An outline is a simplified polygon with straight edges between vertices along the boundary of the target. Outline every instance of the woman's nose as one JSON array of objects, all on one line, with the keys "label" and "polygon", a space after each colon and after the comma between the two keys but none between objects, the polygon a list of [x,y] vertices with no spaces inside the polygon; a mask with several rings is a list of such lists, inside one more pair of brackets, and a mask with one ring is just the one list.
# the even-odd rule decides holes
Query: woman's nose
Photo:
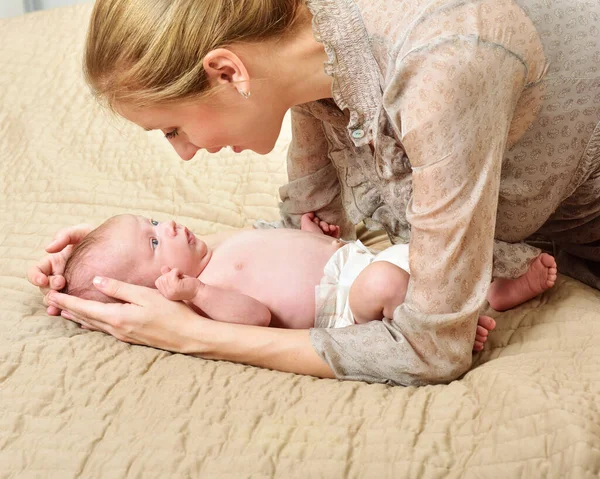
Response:
[{"label": "woman's nose", "polygon": [[174,145],[174,148],[179,156],[180,156],[182,160],[187,161],[191,160],[199,149],[195,144],[188,142],[187,143],[176,145]]}]

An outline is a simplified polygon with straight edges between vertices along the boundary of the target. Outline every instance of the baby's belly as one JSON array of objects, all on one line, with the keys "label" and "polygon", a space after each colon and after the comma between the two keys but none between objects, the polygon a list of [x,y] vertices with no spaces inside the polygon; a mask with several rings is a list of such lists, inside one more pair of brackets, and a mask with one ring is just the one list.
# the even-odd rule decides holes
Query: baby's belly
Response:
[{"label": "baby's belly", "polygon": [[[230,273],[222,277],[222,287],[230,287],[259,301],[270,309],[272,316],[271,326],[295,329],[306,329],[314,326],[315,312],[315,287],[320,283],[325,265],[342,243],[325,236],[291,230],[270,230],[261,234],[256,231],[249,232],[243,242],[227,245],[227,250],[222,250],[220,254],[226,253],[227,260],[222,263],[231,269]],[[219,258],[213,257],[212,264],[216,265]],[[233,251],[238,259],[232,261]]]},{"label": "baby's belly", "polygon": [[254,285],[248,284],[247,294],[257,299],[267,306],[272,314],[271,326],[295,329],[306,329],[314,326],[315,312],[315,287],[319,284],[323,275],[324,261],[300,261],[292,260],[287,266],[281,265],[273,265],[263,276],[259,284]]}]

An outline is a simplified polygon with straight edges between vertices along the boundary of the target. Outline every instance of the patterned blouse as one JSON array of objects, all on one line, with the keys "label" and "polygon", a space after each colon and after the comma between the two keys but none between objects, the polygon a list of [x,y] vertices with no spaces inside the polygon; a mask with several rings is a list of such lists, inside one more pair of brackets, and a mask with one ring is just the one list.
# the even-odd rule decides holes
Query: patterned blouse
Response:
[{"label": "patterned blouse", "polygon": [[599,177],[600,160],[600,3],[568,0],[308,0],[316,39],[323,43],[329,59],[324,68],[333,78],[332,99],[295,106],[292,111],[293,138],[288,157],[289,183],[280,189],[283,224],[297,228],[301,213],[315,210],[323,219],[341,225],[344,237],[352,237],[355,224],[364,221],[368,228],[385,229],[392,242],[410,242],[410,282],[405,302],[396,310],[393,318],[340,329],[311,329],[312,346],[333,369],[338,378],[412,385],[446,382],[459,376],[469,368],[478,315],[493,276],[518,277],[539,251],[520,242],[552,225],[563,224],[584,207],[568,200],[592,177]]}]

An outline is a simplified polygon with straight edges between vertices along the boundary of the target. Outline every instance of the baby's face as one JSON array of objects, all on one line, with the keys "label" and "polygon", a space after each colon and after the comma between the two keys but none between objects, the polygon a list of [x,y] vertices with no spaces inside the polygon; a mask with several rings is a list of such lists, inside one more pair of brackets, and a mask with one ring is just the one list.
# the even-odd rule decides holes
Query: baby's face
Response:
[{"label": "baby's face", "polygon": [[117,226],[112,229],[110,234],[116,238],[123,249],[121,252],[134,269],[131,273],[134,277],[142,279],[150,285],[161,275],[161,267],[166,266],[172,269],[177,268],[184,274],[195,277],[199,275],[205,265],[202,260],[207,257],[207,248],[206,244],[185,227],[177,224],[173,220],[161,222],[140,216],[124,215],[119,220]]}]

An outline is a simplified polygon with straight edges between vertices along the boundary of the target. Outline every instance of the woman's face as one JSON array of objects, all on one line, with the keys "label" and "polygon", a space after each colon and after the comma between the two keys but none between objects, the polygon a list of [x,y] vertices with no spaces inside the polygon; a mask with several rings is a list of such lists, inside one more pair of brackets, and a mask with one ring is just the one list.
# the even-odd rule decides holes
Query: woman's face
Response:
[{"label": "woman's face", "polygon": [[272,150],[279,135],[286,109],[274,95],[268,94],[251,95],[247,100],[241,96],[235,87],[222,87],[209,99],[142,108],[134,108],[125,104],[117,105],[116,109],[123,117],[147,130],[161,130],[181,158],[185,161],[191,160],[199,149],[204,149],[211,153],[217,152],[222,148],[230,146],[237,152],[248,150],[261,154],[267,154]]}]

